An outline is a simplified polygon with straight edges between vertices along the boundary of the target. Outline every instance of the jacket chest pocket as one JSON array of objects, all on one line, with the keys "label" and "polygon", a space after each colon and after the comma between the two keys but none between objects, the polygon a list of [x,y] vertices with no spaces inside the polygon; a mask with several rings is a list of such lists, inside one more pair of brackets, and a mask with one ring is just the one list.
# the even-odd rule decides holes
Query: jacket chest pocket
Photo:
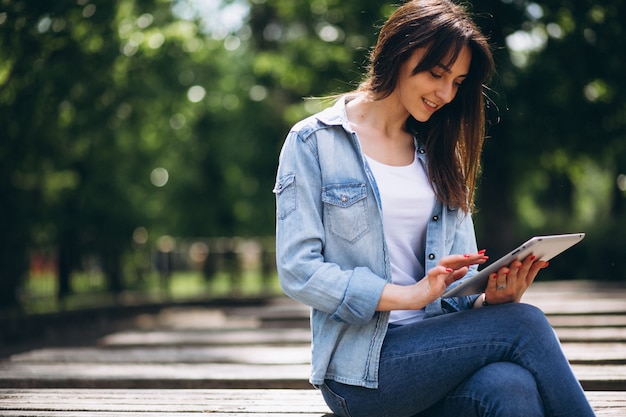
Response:
[{"label": "jacket chest pocket", "polygon": [[324,203],[325,222],[329,231],[333,234],[352,243],[356,242],[360,238],[370,230],[369,221],[367,214],[367,192],[365,183],[352,183],[348,184],[330,184],[322,188],[322,200]]}]

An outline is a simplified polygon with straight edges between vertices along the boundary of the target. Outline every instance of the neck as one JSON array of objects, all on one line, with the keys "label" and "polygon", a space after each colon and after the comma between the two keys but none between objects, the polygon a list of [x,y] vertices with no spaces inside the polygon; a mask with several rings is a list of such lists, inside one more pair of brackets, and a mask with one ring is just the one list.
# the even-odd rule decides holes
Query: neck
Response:
[{"label": "neck", "polygon": [[351,125],[357,134],[364,153],[373,159],[388,165],[403,166],[410,164],[414,157],[414,145],[412,135],[405,130],[405,125],[409,114],[405,111],[399,111],[400,107],[394,104],[394,99],[371,100],[363,93],[347,103],[347,115]]},{"label": "neck", "polygon": [[359,95],[347,104],[348,118],[353,127],[363,129],[377,133],[381,140],[392,141],[400,140],[405,142],[407,133],[405,129],[406,120],[409,116],[408,112],[397,102],[393,95],[379,100],[374,100],[367,92]]}]

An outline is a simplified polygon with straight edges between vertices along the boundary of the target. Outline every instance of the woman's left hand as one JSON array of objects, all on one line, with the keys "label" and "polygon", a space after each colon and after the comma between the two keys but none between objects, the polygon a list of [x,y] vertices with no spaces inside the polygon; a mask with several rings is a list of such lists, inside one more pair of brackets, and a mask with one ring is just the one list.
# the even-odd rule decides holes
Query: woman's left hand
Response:
[{"label": "woman's left hand", "polygon": [[522,261],[517,260],[513,262],[507,267],[500,268],[497,272],[490,275],[487,287],[485,291],[485,300],[489,304],[500,304],[514,302],[520,302],[523,295],[534,280],[540,270],[547,267],[549,263],[545,261],[537,260],[535,256],[530,255]]}]

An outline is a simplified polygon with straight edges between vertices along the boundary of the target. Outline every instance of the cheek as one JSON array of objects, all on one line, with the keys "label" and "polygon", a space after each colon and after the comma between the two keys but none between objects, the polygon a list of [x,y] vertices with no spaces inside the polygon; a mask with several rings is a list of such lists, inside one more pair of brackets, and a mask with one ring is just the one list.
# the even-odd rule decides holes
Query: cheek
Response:
[{"label": "cheek", "polygon": [[426,74],[422,72],[415,75],[410,80],[412,87],[415,91],[419,91],[423,94],[428,94],[428,93],[436,90],[437,86],[437,82],[431,76]]},{"label": "cheek", "polygon": [[461,89],[460,87],[461,86],[457,87],[453,90],[453,96],[452,98],[453,100],[462,95],[459,94]]}]

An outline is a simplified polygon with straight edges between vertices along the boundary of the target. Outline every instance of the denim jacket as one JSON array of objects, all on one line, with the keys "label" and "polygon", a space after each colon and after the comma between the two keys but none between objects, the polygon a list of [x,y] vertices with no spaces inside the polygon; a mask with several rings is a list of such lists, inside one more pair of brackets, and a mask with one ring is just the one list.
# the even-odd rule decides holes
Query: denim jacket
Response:
[{"label": "denim jacket", "polygon": [[[310,382],[317,386],[329,378],[341,383],[377,389],[378,360],[388,323],[389,313],[375,311],[384,286],[391,281],[391,267],[383,227],[380,196],[372,173],[363,155],[357,138],[346,117],[345,100],[341,99],[333,106],[296,124],[290,131],[282,148],[274,191],[277,203],[276,256],[279,277],[283,291],[292,298],[311,306],[312,350],[312,371]],[[425,271],[437,265],[440,258],[448,254],[473,252],[477,251],[472,218],[461,211],[436,202],[427,229]],[[477,296],[437,299],[425,308],[425,318],[471,308]],[[422,160],[426,157],[422,145],[417,143],[416,156]],[[468,276],[476,271],[472,267]]]}]

